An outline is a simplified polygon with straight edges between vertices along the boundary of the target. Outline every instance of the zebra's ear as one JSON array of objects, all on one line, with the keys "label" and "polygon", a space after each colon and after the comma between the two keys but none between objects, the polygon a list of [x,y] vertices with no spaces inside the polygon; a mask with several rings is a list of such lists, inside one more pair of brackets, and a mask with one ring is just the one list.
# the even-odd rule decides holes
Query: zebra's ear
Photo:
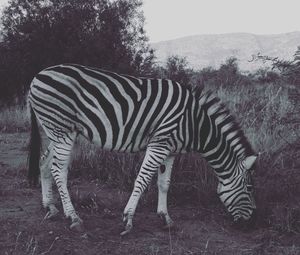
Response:
[{"label": "zebra's ear", "polygon": [[243,164],[247,170],[250,170],[255,162],[257,158],[257,155],[254,155],[246,157],[243,161]]}]

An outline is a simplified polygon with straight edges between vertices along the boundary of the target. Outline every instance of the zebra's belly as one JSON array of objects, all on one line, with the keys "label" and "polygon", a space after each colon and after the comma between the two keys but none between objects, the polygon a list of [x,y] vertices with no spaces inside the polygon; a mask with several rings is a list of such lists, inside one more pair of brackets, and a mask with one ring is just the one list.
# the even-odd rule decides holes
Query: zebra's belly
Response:
[{"label": "zebra's belly", "polygon": [[124,136],[122,132],[116,137],[112,134],[110,139],[106,139],[104,143],[100,134],[94,133],[93,136],[92,140],[88,138],[88,134],[86,130],[83,130],[83,133],[81,132],[88,140],[94,144],[100,147],[105,150],[110,151],[122,152],[129,153],[133,153],[146,150],[146,149],[148,142],[148,138],[147,136],[142,138],[142,135],[138,135],[134,138],[131,136]]},{"label": "zebra's belly", "polygon": [[109,151],[113,151],[127,153],[135,153],[143,151],[145,151],[147,147],[147,144],[138,145],[134,143],[133,142],[126,145],[120,146],[115,146],[111,144],[105,144],[103,145],[97,141],[93,141],[91,142],[100,147],[104,150]]}]

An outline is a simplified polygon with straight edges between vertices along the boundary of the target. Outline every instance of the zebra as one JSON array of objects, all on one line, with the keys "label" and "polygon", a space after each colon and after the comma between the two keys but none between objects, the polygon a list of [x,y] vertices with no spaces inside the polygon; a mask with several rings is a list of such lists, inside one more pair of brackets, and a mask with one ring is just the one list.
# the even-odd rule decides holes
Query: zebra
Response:
[{"label": "zebra", "polygon": [[[43,205],[48,211],[45,218],[52,218],[59,212],[54,203],[52,185],[55,180],[62,203],[65,216],[71,220],[70,229],[82,230],[83,222],[74,208],[67,187],[67,177],[69,160],[76,136],[81,135],[106,150],[130,153],[144,151],[145,155],[128,202],[123,212],[124,230],[121,235],[129,233],[133,226],[133,219],[139,199],[155,174],[157,174],[158,198],[157,212],[163,219],[166,228],[174,225],[167,208],[167,197],[175,155],[182,153],[197,152],[205,158],[212,167],[218,180],[217,194],[234,221],[249,222],[256,208],[253,189],[252,170],[257,157],[241,129],[227,109],[211,92],[205,93],[180,84],[171,80],[163,79],[138,78],[128,75],[123,75],[100,69],[74,64],[61,64],[44,69],[33,78],[29,89],[28,102],[31,119],[31,135],[29,157],[29,178],[32,183],[37,183],[40,173],[41,179]],[[48,148],[40,160],[41,137],[39,131],[40,125],[50,141]]]}]

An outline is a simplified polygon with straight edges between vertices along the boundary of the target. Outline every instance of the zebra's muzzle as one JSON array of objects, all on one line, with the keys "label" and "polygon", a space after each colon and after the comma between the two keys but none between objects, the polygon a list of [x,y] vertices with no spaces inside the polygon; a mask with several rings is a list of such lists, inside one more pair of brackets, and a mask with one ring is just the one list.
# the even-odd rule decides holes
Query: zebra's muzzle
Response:
[{"label": "zebra's muzzle", "polygon": [[234,226],[239,229],[244,231],[252,229],[255,225],[256,219],[257,218],[256,209],[254,209],[249,219],[244,219],[243,217],[239,217],[234,219]]}]

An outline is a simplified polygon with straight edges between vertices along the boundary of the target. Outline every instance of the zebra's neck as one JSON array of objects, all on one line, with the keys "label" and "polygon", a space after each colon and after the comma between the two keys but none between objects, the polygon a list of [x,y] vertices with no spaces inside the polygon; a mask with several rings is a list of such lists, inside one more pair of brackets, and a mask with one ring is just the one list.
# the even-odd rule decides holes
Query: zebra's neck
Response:
[{"label": "zebra's neck", "polygon": [[250,145],[243,133],[243,132],[223,104],[221,104],[219,98],[213,96],[211,93],[202,95],[198,100],[196,97],[195,102],[191,106],[194,118],[192,121],[194,128],[194,150],[201,153],[202,155],[214,169],[219,180],[231,178],[240,173],[231,170],[235,169],[240,159],[253,153]]}]

